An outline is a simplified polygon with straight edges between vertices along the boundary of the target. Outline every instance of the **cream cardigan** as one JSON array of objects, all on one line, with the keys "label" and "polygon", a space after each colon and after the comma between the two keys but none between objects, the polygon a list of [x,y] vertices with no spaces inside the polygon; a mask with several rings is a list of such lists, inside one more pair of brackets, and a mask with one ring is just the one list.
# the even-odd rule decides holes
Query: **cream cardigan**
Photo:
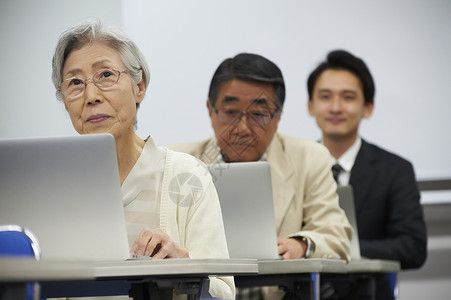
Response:
[{"label": "cream cardigan", "polygon": [[[147,141],[139,160],[150,161],[155,158],[156,151],[165,153],[165,157],[160,194],[160,228],[169,235],[174,242],[187,249],[191,258],[229,258],[219,200],[211,177],[205,165],[199,160],[187,154],[173,151],[163,147],[157,147],[150,137]],[[211,276],[209,293],[214,297],[226,299],[235,299],[235,290],[233,277],[215,277]],[[122,187],[124,200],[129,195],[137,195],[143,184],[136,180],[131,184]],[[146,174],[146,169],[135,170],[144,165],[137,163],[131,173],[140,172]]]},{"label": "cream cardigan", "polygon": [[[149,138],[144,147],[140,157],[124,183],[122,187],[123,202],[128,203],[133,201],[146,185],[151,174],[155,169],[153,165],[158,157],[164,159],[164,169],[156,172],[162,171],[162,180],[160,194],[160,228],[169,235],[174,242],[187,249],[191,258],[229,258],[219,200],[209,172],[205,165],[197,159],[189,155],[156,146],[153,140]],[[235,289],[233,277],[229,276],[210,276],[210,283],[209,292],[212,297],[223,299],[235,299]],[[128,299],[127,295],[113,297],[90,297],[81,299]],[[175,299],[183,299],[184,295]],[[176,179],[187,180],[183,182]]]}]

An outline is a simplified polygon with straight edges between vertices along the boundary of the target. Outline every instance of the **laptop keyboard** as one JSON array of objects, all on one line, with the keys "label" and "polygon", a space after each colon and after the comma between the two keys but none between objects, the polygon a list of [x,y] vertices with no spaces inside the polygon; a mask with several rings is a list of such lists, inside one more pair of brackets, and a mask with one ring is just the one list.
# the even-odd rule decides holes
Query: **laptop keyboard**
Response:
[{"label": "laptop keyboard", "polygon": [[129,260],[151,260],[152,258],[153,257],[147,256],[134,254],[130,254]]}]

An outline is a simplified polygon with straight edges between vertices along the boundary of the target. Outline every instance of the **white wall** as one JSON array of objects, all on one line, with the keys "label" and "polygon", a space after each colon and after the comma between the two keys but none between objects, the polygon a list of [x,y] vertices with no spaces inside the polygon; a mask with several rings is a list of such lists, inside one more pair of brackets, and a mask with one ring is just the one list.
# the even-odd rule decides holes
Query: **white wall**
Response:
[{"label": "white wall", "polygon": [[361,56],[368,64],[376,80],[376,107],[373,117],[363,123],[361,131],[364,137],[404,156],[414,163],[419,177],[451,176],[451,138],[447,132],[451,127],[451,58],[451,3],[445,0],[411,0],[390,1],[332,0],[318,1],[296,0],[273,1],[269,0],[231,0],[227,1],[195,0],[148,1],[144,0],[60,1],[56,0],[38,1],[0,1],[0,62],[2,67],[0,97],[0,138],[30,136],[75,134],[62,105],[55,100],[54,91],[50,78],[52,53],[59,34],[69,26],[90,17],[97,17],[105,23],[122,26],[140,46],[148,59],[152,75],[147,97],[138,114],[138,133],[143,137],[151,133],[160,144],[203,139],[212,133],[205,105],[210,78],[221,61],[240,52],[252,52],[264,55],[280,66],[286,79],[287,97],[280,128],[283,133],[315,140],[320,136],[318,128],[306,110],[306,77],[330,49],[343,48]]},{"label": "white wall", "polygon": [[94,1],[84,0],[73,1],[61,0],[30,1],[25,0],[0,0],[0,134],[0,138],[64,135],[72,135],[76,134],[62,104],[56,100],[55,91],[51,79],[51,61],[58,37],[61,33],[72,25],[89,18],[95,17],[107,24],[122,25],[122,4],[120,0],[98,0]]},{"label": "white wall", "polygon": [[160,144],[203,139],[212,133],[205,105],[210,80],[213,73],[222,60],[241,52],[254,52],[265,56],[279,65],[286,79],[287,93],[286,105],[280,127],[281,132],[314,140],[320,137],[319,129],[306,111],[306,77],[330,49],[344,48],[363,58],[370,67],[376,82],[376,107],[373,117],[361,127],[363,136],[412,160],[420,177],[445,174],[451,176],[451,137],[445,132],[451,128],[451,58],[451,5],[449,1],[400,0],[396,1],[327,0],[323,1],[289,0],[280,1],[260,0],[230,0],[226,1],[196,0],[142,1],[125,1],[125,27],[147,55],[152,75],[149,93],[139,115],[139,133],[144,136],[151,133]]}]

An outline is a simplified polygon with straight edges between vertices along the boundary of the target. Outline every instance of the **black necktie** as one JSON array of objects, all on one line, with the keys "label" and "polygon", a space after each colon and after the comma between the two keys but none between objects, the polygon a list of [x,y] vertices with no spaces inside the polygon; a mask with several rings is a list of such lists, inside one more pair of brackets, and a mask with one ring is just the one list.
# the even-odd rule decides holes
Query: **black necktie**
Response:
[{"label": "black necktie", "polygon": [[333,176],[336,182],[338,183],[338,177],[340,173],[343,169],[338,163],[332,166],[332,170]]}]

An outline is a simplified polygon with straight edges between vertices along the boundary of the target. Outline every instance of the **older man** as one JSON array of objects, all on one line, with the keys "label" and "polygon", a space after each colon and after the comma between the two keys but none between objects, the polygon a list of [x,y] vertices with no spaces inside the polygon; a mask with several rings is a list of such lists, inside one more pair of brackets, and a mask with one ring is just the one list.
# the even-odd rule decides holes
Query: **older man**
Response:
[{"label": "older man", "polygon": [[[278,250],[283,259],[295,259],[304,257],[349,259],[351,230],[348,220],[339,206],[336,191],[337,186],[332,176],[330,155],[326,148],[317,143],[277,133],[278,124],[280,120],[285,97],[285,85],[281,71],[274,63],[259,55],[243,53],[225,60],[217,68],[210,85],[209,96],[206,104],[215,134],[204,141],[174,145],[169,148],[191,154],[207,164],[223,162],[245,162],[263,160],[270,163],[278,240]],[[277,299],[283,296],[280,291],[265,289],[266,299]]]}]

